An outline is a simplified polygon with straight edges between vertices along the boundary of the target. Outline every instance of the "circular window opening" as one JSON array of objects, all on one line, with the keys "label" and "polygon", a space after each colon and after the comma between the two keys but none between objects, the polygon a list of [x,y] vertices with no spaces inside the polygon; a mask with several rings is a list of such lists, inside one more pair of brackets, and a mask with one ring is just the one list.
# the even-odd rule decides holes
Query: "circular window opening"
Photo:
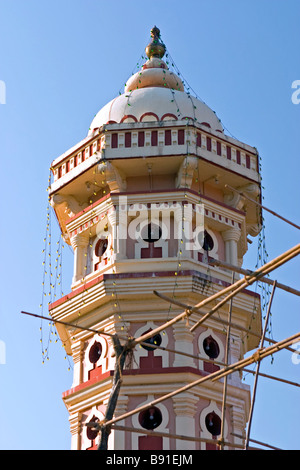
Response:
[{"label": "circular window opening", "polygon": [[95,255],[100,258],[101,258],[106,251],[108,247],[108,240],[106,239],[99,239],[97,243],[95,249]]},{"label": "circular window opening", "polygon": [[[159,333],[144,341],[144,343],[155,346],[160,346],[162,342],[162,338],[160,334]],[[147,344],[142,344],[141,346],[148,351],[152,351],[156,348],[149,346],[145,345]],[[145,334],[151,331],[151,329],[144,333]]]},{"label": "circular window opening", "polygon": [[[87,437],[89,440],[93,440],[96,439],[97,435],[98,435],[98,431],[92,427],[87,426]],[[95,416],[93,416],[89,423],[98,423],[99,421],[99,419]]]},{"label": "circular window opening", "polygon": [[150,223],[142,229],[142,234],[141,232],[142,239],[146,242],[150,243],[154,243],[160,239],[162,235],[162,230],[160,226],[156,224]]},{"label": "circular window opening", "polygon": [[211,336],[206,337],[203,342],[203,347],[205,352],[209,357],[211,359],[216,359],[219,355],[220,351],[219,346],[215,339]]},{"label": "circular window opening", "polygon": [[221,432],[221,420],[219,416],[214,412],[212,412],[208,414],[205,419],[205,424],[208,431],[214,436],[218,436]]},{"label": "circular window opening", "polygon": [[152,407],[148,409],[143,411],[139,414],[139,422],[141,426],[145,429],[150,430],[152,430],[158,427],[162,422],[162,414],[160,410],[156,407]]},{"label": "circular window opening", "polygon": [[89,361],[94,364],[97,363],[97,362],[101,356],[102,352],[102,347],[100,343],[96,341],[95,341],[93,345],[91,347],[89,353]]},{"label": "circular window opening", "polygon": [[210,234],[205,230],[204,233],[203,245],[203,249],[206,251],[211,251],[213,249],[214,245],[213,239],[212,238]]}]

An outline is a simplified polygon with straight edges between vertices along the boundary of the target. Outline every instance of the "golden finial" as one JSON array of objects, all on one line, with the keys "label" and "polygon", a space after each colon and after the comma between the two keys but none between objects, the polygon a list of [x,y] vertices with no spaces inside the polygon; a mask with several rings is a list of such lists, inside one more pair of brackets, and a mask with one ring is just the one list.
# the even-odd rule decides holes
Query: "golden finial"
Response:
[{"label": "golden finial", "polygon": [[148,45],[145,50],[148,57],[150,60],[152,57],[156,57],[161,59],[164,55],[166,51],[165,45],[160,41],[160,31],[155,25],[153,29],[152,27],[150,34],[151,33],[152,40]]}]

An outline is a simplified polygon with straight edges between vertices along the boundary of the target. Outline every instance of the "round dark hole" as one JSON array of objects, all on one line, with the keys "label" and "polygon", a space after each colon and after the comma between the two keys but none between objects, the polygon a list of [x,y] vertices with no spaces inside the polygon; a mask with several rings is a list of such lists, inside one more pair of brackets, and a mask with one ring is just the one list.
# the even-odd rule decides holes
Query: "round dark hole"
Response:
[{"label": "round dark hole", "polygon": [[208,414],[205,419],[205,423],[208,431],[214,436],[218,436],[220,434],[221,430],[221,420],[219,416],[214,412],[212,412]]},{"label": "round dark hole", "polygon": [[142,230],[142,236],[143,240],[149,243],[153,243],[157,241],[161,238],[162,234],[162,231],[160,226],[159,225],[150,223],[145,227]]},{"label": "round dark hole", "polygon": [[108,245],[108,240],[106,239],[99,239],[97,243],[95,249],[95,253],[97,257],[101,258],[107,249]]},{"label": "round dark hole", "polygon": [[206,251],[211,251],[213,249],[214,245],[213,238],[212,240],[211,234],[210,236],[206,230],[204,232],[203,249]]},{"label": "round dark hole", "polygon": [[91,347],[89,353],[89,358],[90,362],[94,364],[98,361],[101,356],[102,352],[102,347],[100,343],[95,341],[95,342]]},{"label": "round dark hole", "polygon": [[210,357],[208,358],[213,359],[217,358],[220,352],[218,344],[212,337],[213,336],[209,336],[203,340],[203,346],[205,353]]},{"label": "round dark hole", "polygon": [[143,411],[139,414],[139,422],[142,427],[148,430],[152,430],[158,427],[162,422],[162,415],[160,410],[156,407],[152,407],[148,409]]},{"label": "round dark hole", "polygon": [[[94,440],[97,436],[98,435],[98,431],[90,427],[87,427],[87,436],[89,440]],[[91,420],[89,421],[94,423],[99,422],[99,419],[97,417],[93,416]]]},{"label": "round dark hole", "polygon": [[[160,346],[162,341],[162,338],[160,334],[159,333],[144,341],[145,343],[156,346]],[[141,346],[148,351],[154,351],[155,348],[154,348],[150,346],[149,347],[143,344]],[[148,331],[144,333],[147,333],[151,331],[152,330],[148,330]]]}]

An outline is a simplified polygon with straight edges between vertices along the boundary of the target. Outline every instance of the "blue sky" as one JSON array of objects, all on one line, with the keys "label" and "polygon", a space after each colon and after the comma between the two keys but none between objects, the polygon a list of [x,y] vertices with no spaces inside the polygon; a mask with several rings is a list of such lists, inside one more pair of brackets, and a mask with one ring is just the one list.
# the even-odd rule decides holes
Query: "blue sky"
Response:
[{"label": "blue sky", "polygon": [[[72,385],[72,374],[60,344],[51,344],[48,361],[43,365],[41,355],[39,321],[20,314],[21,309],[38,313],[42,295],[43,253],[47,211],[47,188],[50,163],[58,156],[85,137],[95,113],[122,90],[127,79],[135,70],[150,36],[150,30],[155,24],[160,28],[163,41],[181,73],[196,94],[215,111],[228,131],[238,139],[258,148],[261,158],[265,205],[299,224],[299,140],[300,106],[292,103],[292,82],[300,79],[299,48],[300,35],[299,28],[300,4],[298,0],[211,0],[143,2],[134,0],[109,2],[100,0],[65,0],[46,2],[34,0],[0,0],[0,80],[6,84],[6,104],[0,104],[1,194],[1,268],[0,339],[6,345],[6,361],[0,367],[0,449],[68,449],[70,445],[68,415],[60,395]],[[251,437],[285,449],[299,449],[298,424],[300,419],[299,388],[259,378]],[[277,341],[300,331],[299,298],[277,289],[272,310],[272,334]],[[265,212],[267,252],[271,259],[299,242],[298,230]],[[299,383],[300,365],[292,364],[290,351],[275,354],[273,364],[266,358],[261,370]],[[299,259],[273,272],[271,277],[299,289]],[[70,291],[72,255],[66,246],[64,254],[64,292]],[[244,267],[254,268],[257,258],[257,245],[255,241],[246,257]],[[53,218],[52,239],[58,240],[57,226]]]}]

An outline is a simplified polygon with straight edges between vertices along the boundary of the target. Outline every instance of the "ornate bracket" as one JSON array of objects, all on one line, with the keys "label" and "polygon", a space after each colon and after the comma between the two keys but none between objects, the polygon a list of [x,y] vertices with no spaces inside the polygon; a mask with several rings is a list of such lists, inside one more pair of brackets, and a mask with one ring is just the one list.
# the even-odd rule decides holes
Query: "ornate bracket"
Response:
[{"label": "ornate bracket", "polygon": [[194,172],[197,167],[197,159],[196,157],[188,156],[190,157],[185,157],[179,169],[176,180],[176,187],[179,188],[191,188]]},{"label": "ornate bracket", "polygon": [[125,178],[117,168],[113,166],[113,164],[107,161],[106,162],[102,162],[98,164],[97,168],[97,172],[103,174],[110,189],[110,192],[121,192],[126,190],[126,180]]}]

